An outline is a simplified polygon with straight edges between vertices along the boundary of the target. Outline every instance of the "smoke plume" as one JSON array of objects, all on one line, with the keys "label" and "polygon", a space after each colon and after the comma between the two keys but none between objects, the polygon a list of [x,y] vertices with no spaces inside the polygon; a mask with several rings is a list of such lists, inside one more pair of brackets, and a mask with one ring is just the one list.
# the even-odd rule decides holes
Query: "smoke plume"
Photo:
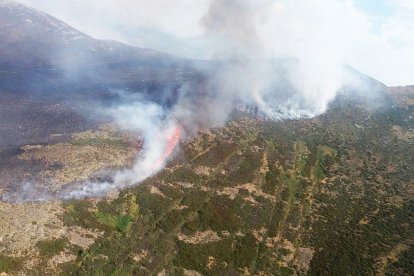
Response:
[{"label": "smoke plume", "polygon": [[[280,10],[280,16],[284,16],[286,7],[283,3],[269,0],[251,1],[239,0],[235,1],[225,0],[212,0],[208,11],[200,21],[205,30],[206,36],[216,44],[215,51],[217,58],[231,61],[217,71],[214,77],[216,82],[226,97],[246,106],[253,105],[270,118],[279,119],[289,118],[312,117],[325,112],[330,101],[334,99],[337,92],[344,84],[345,71],[337,56],[338,52],[330,53],[324,49],[317,49],[320,44],[314,45],[313,40],[303,40],[300,50],[292,49],[282,49],[278,44],[287,45],[286,41],[277,41],[278,34],[272,28],[281,32],[286,24],[279,21],[277,11]],[[284,52],[283,59],[274,59],[274,51]],[[296,14],[297,22],[301,23],[302,18]]]},{"label": "smoke plume", "polygon": [[[201,85],[183,84],[173,104],[166,106],[159,102],[140,97],[131,98],[114,107],[102,110],[124,129],[131,130],[139,134],[144,141],[143,149],[137,157],[132,168],[110,173],[108,179],[101,181],[91,181],[68,187],[56,195],[43,195],[35,199],[42,200],[53,198],[77,198],[102,196],[114,189],[122,189],[138,183],[160,171],[176,148],[179,140],[193,135],[201,126],[206,127],[216,126],[225,123],[232,111],[236,108],[246,110],[256,110],[259,114],[274,120],[309,118],[325,112],[329,104],[343,86],[357,83],[340,62],[341,51],[334,49],[334,44],[323,48],[312,39],[300,37],[298,44],[294,36],[291,44],[277,39],[290,31],[295,35],[295,29],[286,29],[285,26],[293,26],[298,29],[305,28],[310,18],[303,18],[303,14],[289,6],[294,4],[269,0],[212,0],[199,23],[204,33],[206,44],[217,63],[202,72],[209,76]],[[342,7],[336,2],[329,7],[336,10]],[[31,188],[28,183],[20,193],[28,192]],[[6,199],[14,197],[6,193]],[[312,9],[311,4],[306,4],[307,8]],[[282,23],[285,19],[289,24]]]}]

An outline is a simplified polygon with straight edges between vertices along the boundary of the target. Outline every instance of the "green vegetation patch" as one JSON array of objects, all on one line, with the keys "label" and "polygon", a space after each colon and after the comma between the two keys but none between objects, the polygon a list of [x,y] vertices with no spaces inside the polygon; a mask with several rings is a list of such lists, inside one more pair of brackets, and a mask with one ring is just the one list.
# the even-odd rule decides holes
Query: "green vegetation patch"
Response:
[{"label": "green vegetation patch", "polygon": [[[238,275],[242,274],[263,275],[377,275],[376,266],[382,257],[393,256],[384,271],[392,275],[408,275],[412,270],[413,246],[396,256],[393,250],[399,244],[412,244],[413,214],[414,207],[408,184],[413,178],[411,162],[414,150],[381,133],[381,128],[355,133],[353,124],[364,125],[378,119],[374,116],[364,122],[354,122],[355,118],[365,114],[350,112],[336,112],[310,120],[294,120],[283,122],[258,122],[251,130],[243,124],[235,124],[222,131],[218,130],[207,137],[200,137],[197,153],[174,163],[176,170],[165,170],[136,187],[121,192],[118,198],[109,202],[104,200],[96,204],[83,201],[70,201],[65,204],[65,223],[105,231],[91,247],[81,252],[75,265],[67,269],[70,275],[155,275],[164,270],[172,275],[183,275],[184,269],[197,271],[204,275]],[[214,231],[220,239],[193,244],[177,238],[179,233],[189,236],[209,230]],[[243,183],[254,183],[257,191],[235,188]],[[265,153],[267,158],[267,173],[258,173]],[[195,170],[208,164],[210,174],[197,175]],[[158,187],[162,194],[151,193],[150,185]],[[386,128],[387,117],[378,115]],[[195,185],[180,185],[176,182],[187,182]],[[325,185],[318,185],[322,180],[327,180]],[[210,151],[197,155],[211,147]]]},{"label": "green vegetation patch", "polygon": [[202,177],[201,177],[195,173],[192,169],[188,168],[180,168],[178,169],[177,169],[166,177],[165,181],[174,183],[175,182],[184,182],[196,184],[199,183],[202,179]]},{"label": "green vegetation patch", "polygon": [[21,270],[23,265],[23,261],[21,258],[17,258],[8,256],[1,254],[0,255],[0,273],[4,272],[7,273],[12,273],[15,271],[19,271]]},{"label": "green vegetation patch", "polygon": [[313,173],[312,177],[316,183],[320,182],[322,179],[326,177],[327,168],[328,168],[334,164],[336,155],[337,155],[337,151],[335,149],[325,146],[319,146],[317,149],[316,157],[316,161],[313,169]]},{"label": "green vegetation patch", "polygon": [[305,175],[306,174],[305,169],[307,165],[308,160],[308,156],[310,152],[308,148],[304,142],[300,141],[294,144],[294,149],[296,165],[296,169],[297,173],[301,175]]},{"label": "green vegetation patch", "polygon": [[121,138],[113,138],[93,137],[89,137],[85,138],[77,138],[69,142],[73,145],[76,146],[84,146],[103,147],[110,147],[127,148],[131,146],[125,141]]},{"label": "green vegetation patch", "polygon": [[200,222],[200,226],[204,229],[211,229],[215,231],[229,231],[234,232],[240,229],[242,222],[240,218],[234,213],[233,209],[235,206],[233,202],[227,198],[222,196],[218,196],[211,199],[211,201],[205,203],[202,209],[198,211]]},{"label": "green vegetation patch", "polygon": [[103,224],[112,228],[115,228],[117,224],[117,220],[116,217],[106,213],[97,211],[99,212],[94,213],[99,223]]},{"label": "green vegetation patch", "polygon": [[195,163],[199,165],[210,166],[215,166],[226,161],[237,149],[238,148],[236,144],[223,140],[219,140],[218,142],[217,140],[217,145],[211,149],[194,160]]},{"label": "green vegetation patch", "polygon": [[131,215],[129,214],[125,215],[119,216],[116,218],[116,229],[121,232],[125,232],[129,230],[132,220]]},{"label": "green vegetation patch", "polygon": [[45,257],[49,258],[58,254],[63,251],[68,244],[69,242],[67,238],[59,238],[61,239],[46,240],[37,242],[37,246],[41,255]]},{"label": "green vegetation patch", "polygon": [[[177,243],[179,250],[173,261],[175,266],[190,270],[196,270],[204,275],[208,275],[221,274],[225,268],[224,264],[222,262],[230,263],[232,260],[234,250],[233,249],[233,239],[225,239],[219,242],[215,242],[204,244],[190,244],[179,241]],[[213,270],[208,269],[208,260],[210,256],[211,256],[220,261],[214,268]]]},{"label": "green vegetation patch", "polygon": [[232,172],[226,180],[232,183],[248,183],[253,181],[256,177],[256,173],[262,164],[262,154],[255,152],[251,150],[248,150],[239,164],[237,169]]},{"label": "green vegetation patch", "polygon": [[[93,206],[91,202],[83,200],[78,201],[72,200],[65,203],[65,211],[62,218],[65,224],[69,226],[80,226],[84,228],[95,229],[108,230],[107,224],[100,222],[97,216],[91,211]],[[101,219],[104,220],[103,216]]]}]

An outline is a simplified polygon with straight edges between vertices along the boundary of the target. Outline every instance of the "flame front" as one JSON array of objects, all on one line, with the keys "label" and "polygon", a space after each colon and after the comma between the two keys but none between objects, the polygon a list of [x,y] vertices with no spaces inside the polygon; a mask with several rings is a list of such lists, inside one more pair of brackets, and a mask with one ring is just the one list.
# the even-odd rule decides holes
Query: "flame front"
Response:
[{"label": "flame front", "polygon": [[178,125],[176,125],[172,134],[173,135],[169,137],[167,141],[167,145],[165,151],[159,160],[156,162],[155,167],[157,168],[163,165],[168,158],[173,152],[176,147],[177,146],[181,136],[181,127]]}]

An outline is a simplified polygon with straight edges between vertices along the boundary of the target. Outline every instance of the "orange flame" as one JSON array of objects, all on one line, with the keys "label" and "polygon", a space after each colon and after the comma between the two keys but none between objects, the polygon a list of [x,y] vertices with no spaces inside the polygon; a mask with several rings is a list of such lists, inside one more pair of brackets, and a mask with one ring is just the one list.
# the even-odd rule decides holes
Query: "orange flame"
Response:
[{"label": "orange flame", "polygon": [[166,149],[164,153],[156,164],[155,167],[157,167],[161,166],[172,153],[176,147],[180,139],[181,135],[181,130],[180,126],[177,125],[174,130],[174,132],[172,136],[168,139]]}]

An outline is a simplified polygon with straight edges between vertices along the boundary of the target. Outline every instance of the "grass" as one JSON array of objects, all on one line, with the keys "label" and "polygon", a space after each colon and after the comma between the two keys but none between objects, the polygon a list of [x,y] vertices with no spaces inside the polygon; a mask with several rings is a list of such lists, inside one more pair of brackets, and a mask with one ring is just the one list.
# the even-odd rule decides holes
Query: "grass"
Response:
[{"label": "grass", "polygon": [[75,146],[84,146],[103,147],[109,147],[128,148],[129,144],[122,139],[107,138],[95,137],[93,138],[78,138],[71,141],[70,143]]},{"label": "grass", "polygon": [[127,215],[119,216],[116,219],[116,229],[121,232],[126,232],[129,230],[131,223],[132,220],[130,215],[128,213]]},{"label": "grass", "polygon": [[97,219],[97,221],[103,224],[112,228],[114,228],[116,227],[118,222],[117,223],[117,219],[115,216],[102,212],[96,212],[95,215]]},{"label": "grass", "polygon": [[306,174],[305,169],[307,165],[308,160],[308,156],[310,152],[308,148],[305,143],[306,142],[300,141],[299,141],[294,144],[294,151],[296,162],[295,167],[296,165],[296,172],[301,175],[305,175]]},{"label": "grass", "polygon": [[13,272],[18,271],[23,268],[23,261],[21,258],[17,258],[8,256],[1,254],[0,255],[0,273],[4,272],[5,273],[9,273],[12,275]]},{"label": "grass", "polygon": [[49,258],[58,254],[63,251],[68,244],[68,239],[66,238],[59,238],[61,239],[56,239],[50,240],[40,241],[36,244],[38,248],[40,253],[43,257],[47,257]]},{"label": "grass", "polygon": [[[374,261],[403,240],[409,240],[414,238],[409,229],[414,227],[412,214],[413,206],[407,203],[403,184],[411,177],[410,166],[399,161],[392,150],[388,150],[380,134],[369,134],[363,139],[357,139],[349,133],[335,130],[347,123],[342,114],[330,114],[342,123],[329,123],[332,117],[322,118],[322,124],[307,122],[262,123],[254,132],[231,129],[224,134],[216,133],[217,137],[204,146],[215,145],[193,161],[184,159],[176,163],[182,166],[173,171],[165,171],[137,187],[121,192],[119,198],[111,202],[100,203],[94,208],[90,204],[79,201],[69,202],[66,206],[66,223],[104,231],[103,235],[79,258],[77,265],[70,270],[84,276],[97,271],[109,273],[145,275],[156,274],[164,269],[173,275],[183,273],[183,269],[195,270],[204,275],[238,275],[246,268],[250,274],[277,275],[301,274],[297,265],[298,248],[315,248],[309,267],[302,268],[310,275],[334,274],[338,275],[375,274]],[[203,244],[190,244],[177,239],[178,234],[193,235],[196,231],[214,230],[222,240]],[[232,199],[225,195],[218,196],[219,191],[253,181],[257,188],[274,197],[274,201],[242,190]],[[392,263],[388,270],[397,273],[409,270],[411,263],[407,260],[412,254],[412,249],[400,255],[402,259]],[[386,164],[377,164],[378,160],[395,164],[398,171],[404,172],[403,177],[385,172]],[[268,156],[268,171],[265,175],[258,173],[264,150]],[[195,173],[195,168],[202,164],[211,166],[212,174],[200,176]],[[390,195],[402,197],[405,204],[397,208],[387,203]],[[361,169],[349,160],[350,152],[354,152],[364,165]],[[150,193],[149,185],[156,185],[164,196]],[[148,252],[146,257],[136,261],[133,257],[143,251]],[[252,232],[266,229],[257,240]],[[412,149],[405,147],[405,158],[411,157]],[[365,148],[378,157],[377,161],[364,152]],[[187,182],[195,184],[186,188],[177,182]],[[362,218],[367,218],[368,224],[359,224]],[[288,256],[293,256],[292,261],[282,262]],[[293,244],[293,248],[285,246],[288,240]],[[212,256],[215,264],[207,267]],[[376,179],[377,174],[384,178],[383,182]],[[348,173],[360,170],[359,174]],[[259,131],[264,124],[264,132]],[[349,122],[350,128],[355,122]]]},{"label": "grass", "polygon": [[317,149],[316,157],[316,161],[313,170],[313,175],[312,173],[313,180],[317,183],[318,183],[326,176],[325,173],[324,169],[329,166],[332,165],[332,159],[336,157],[337,153],[338,152],[334,149],[326,146],[319,146]]}]

